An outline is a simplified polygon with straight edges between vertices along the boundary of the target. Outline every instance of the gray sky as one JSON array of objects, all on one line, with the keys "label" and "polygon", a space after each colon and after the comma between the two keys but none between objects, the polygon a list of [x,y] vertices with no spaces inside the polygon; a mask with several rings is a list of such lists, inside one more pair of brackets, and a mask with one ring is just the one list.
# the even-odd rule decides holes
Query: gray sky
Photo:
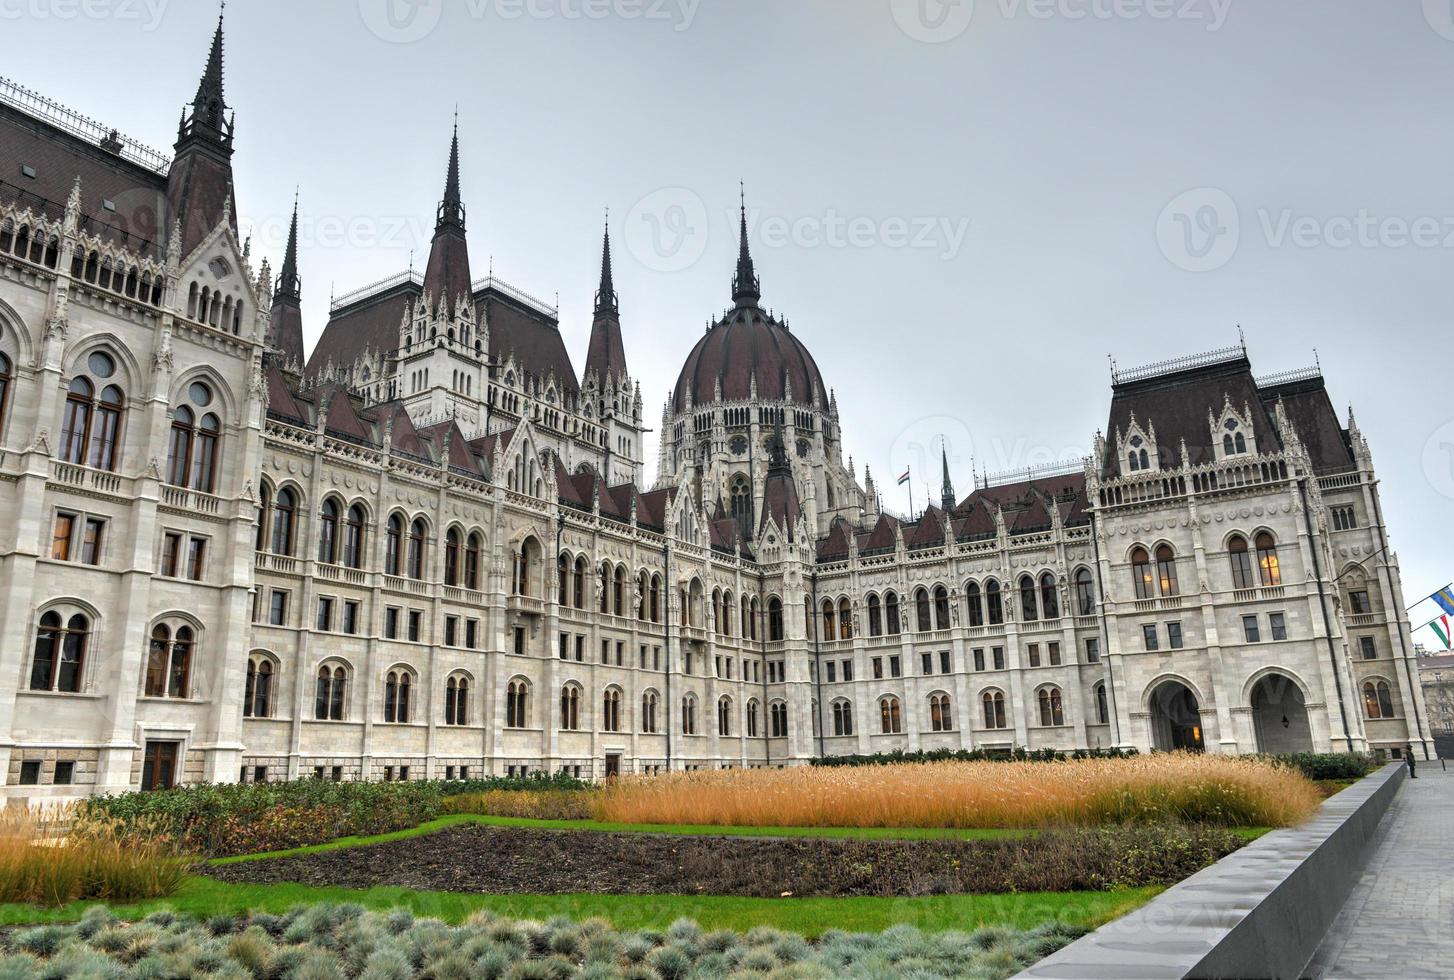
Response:
[{"label": "gray sky", "polygon": [[[892,477],[912,462],[919,507],[927,489],[920,457],[944,433],[961,497],[969,489],[971,464],[994,471],[1085,453],[1109,406],[1108,352],[1124,367],[1233,344],[1241,323],[1259,375],[1310,365],[1316,346],[1336,405],[1353,405],[1374,453],[1410,600],[1454,579],[1440,539],[1454,499],[1454,418],[1445,366],[1454,239],[1453,19],[1449,0],[679,0],[234,0],[228,11],[227,92],[239,120],[236,167],[241,216],[276,267],[294,184],[302,185],[304,305],[309,346],[323,329],[330,287],[341,293],[423,261],[442,184],[451,116],[458,101],[472,263],[550,301],[559,291],[563,331],[578,369],[585,356],[603,207],[610,206],[628,357],[654,423],[687,350],[729,299],[738,179],[745,179],[765,303],[789,317],[838,395],[848,452],[873,469],[889,507],[908,508]],[[10,77],[165,151],[201,69],[216,8],[182,0],[0,0]]]}]

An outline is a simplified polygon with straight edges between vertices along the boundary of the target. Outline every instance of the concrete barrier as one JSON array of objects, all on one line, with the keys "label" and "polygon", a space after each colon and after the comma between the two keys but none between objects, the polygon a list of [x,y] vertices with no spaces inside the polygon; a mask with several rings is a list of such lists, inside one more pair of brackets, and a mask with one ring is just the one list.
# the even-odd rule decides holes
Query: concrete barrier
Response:
[{"label": "concrete barrier", "polygon": [[1017,980],[1222,980],[1226,978],[1299,978],[1362,874],[1375,848],[1378,824],[1407,776],[1405,765],[1394,762],[1324,802],[1318,814],[1303,825],[1270,833],[1171,888],[1141,908],[1083,937],[1017,975]]}]

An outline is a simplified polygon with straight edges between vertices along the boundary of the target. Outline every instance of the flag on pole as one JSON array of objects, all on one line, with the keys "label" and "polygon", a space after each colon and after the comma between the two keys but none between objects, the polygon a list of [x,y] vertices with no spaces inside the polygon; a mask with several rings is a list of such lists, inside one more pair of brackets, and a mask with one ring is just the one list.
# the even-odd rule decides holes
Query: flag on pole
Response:
[{"label": "flag on pole", "polygon": [[[907,467],[903,474],[899,476],[897,481],[898,485],[903,485],[909,481],[910,477],[910,469]],[[1454,612],[1454,608],[1449,611]]]},{"label": "flag on pole", "polygon": [[1446,587],[1438,592],[1434,593],[1431,597],[1441,608],[1447,614],[1454,615],[1454,584]]},{"label": "flag on pole", "polygon": [[1429,624],[1444,645],[1446,650],[1454,649],[1454,643],[1451,643],[1451,630],[1449,616],[1445,615]]}]

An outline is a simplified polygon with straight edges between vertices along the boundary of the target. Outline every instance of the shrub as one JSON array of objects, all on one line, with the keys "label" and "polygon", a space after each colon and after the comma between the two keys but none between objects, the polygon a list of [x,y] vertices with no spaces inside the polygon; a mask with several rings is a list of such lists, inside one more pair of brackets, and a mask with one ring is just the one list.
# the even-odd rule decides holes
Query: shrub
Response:
[{"label": "shrub", "polygon": [[444,809],[450,813],[484,814],[494,816],[553,820],[570,820],[589,819],[592,814],[589,791],[552,789],[540,791],[496,789],[448,796],[444,802]]},{"label": "shrub", "polygon": [[196,785],[155,792],[91,797],[76,806],[78,826],[108,825],[133,836],[162,836],[185,851],[212,856],[256,853],[324,842],[341,836],[378,834],[412,827],[437,817],[441,809],[442,787],[436,782],[337,782],[308,780],[284,783]]},{"label": "shrub", "polygon": [[443,781],[438,784],[445,796],[498,791],[559,791],[586,790],[592,788],[592,783],[575,778],[564,772],[549,774],[538,770],[523,776],[497,776],[464,780]]},{"label": "shrub", "polygon": [[1298,753],[1269,757],[1276,761],[1297,768],[1310,780],[1354,780],[1363,778],[1379,765],[1371,755],[1351,753]]},{"label": "shrub", "polygon": [[[113,826],[97,823],[85,829],[72,828],[68,836],[60,836],[69,819],[66,810],[37,814],[16,806],[0,810],[0,903],[27,903],[52,906],[78,900],[103,900],[121,902],[173,895],[187,874],[191,861],[177,853],[165,837],[125,834]],[[107,923],[98,911],[87,914],[77,929],[89,936],[101,931]]]},{"label": "shrub", "polygon": [[1129,758],[1138,755],[1137,749],[1079,749],[1067,753],[1053,749],[1028,750],[1017,746],[1014,750],[958,749],[941,749],[906,752],[902,750],[866,755],[827,756],[810,760],[810,765],[825,767],[844,767],[957,761],[964,762],[982,761],[1013,762],[1095,758]]},{"label": "shrub", "polygon": [[781,826],[1019,828],[1177,821],[1235,826],[1287,826],[1307,818],[1321,801],[1317,788],[1296,770],[1269,760],[1174,753],[1124,758],[1088,758],[1041,762],[948,762],[850,767],[680,772],[651,777],[624,777],[599,790],[591,796],[595,818],[611,822]]}]

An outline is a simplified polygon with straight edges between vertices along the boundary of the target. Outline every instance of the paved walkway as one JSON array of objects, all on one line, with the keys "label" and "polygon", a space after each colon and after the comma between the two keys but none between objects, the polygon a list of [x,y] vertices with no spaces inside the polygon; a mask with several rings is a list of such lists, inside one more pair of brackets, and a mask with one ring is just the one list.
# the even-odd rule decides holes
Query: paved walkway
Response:
[{"label": "paved walkway", "polygon": [[1347,978],[1454,978],[1454,764],[1444,773],[1436,762],[1418,764],[1418,779],[1406,782],[1380,825],[1380,841],[1369,865],[1309,966],[1310,977],[1343,980]]}]

